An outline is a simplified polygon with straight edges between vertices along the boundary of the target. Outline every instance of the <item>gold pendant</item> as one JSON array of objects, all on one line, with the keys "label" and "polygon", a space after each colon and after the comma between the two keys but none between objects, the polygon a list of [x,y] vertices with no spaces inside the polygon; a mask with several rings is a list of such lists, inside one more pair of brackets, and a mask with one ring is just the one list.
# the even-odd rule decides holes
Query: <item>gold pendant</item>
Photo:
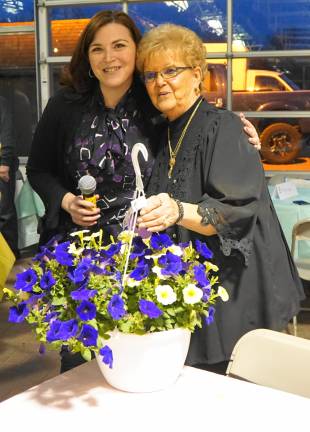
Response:
[{"label": "gold pendant", "polygon": [[169,166],[168,177],[170,180],[172,173],[173,169],[175,165],[176,161],[175,157],[171,156],[173,157],[170,157],[169,162]]}]

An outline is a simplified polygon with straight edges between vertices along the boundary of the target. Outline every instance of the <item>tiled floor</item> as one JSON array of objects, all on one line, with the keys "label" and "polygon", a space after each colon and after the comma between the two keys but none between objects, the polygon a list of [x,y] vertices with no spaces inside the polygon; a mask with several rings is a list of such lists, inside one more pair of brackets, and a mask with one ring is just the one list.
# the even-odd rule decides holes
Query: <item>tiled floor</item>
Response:
[{"label": "tiled floor", "polygon": [[[0,333],[1,337],[0,346],[0,402],[31,387],[57,375],[59,373],[60,361],[58,352],[49,351],[42,355],[38,354],[38,345],[32,332],[31,332],[28,324],[15,324],[7,322],[9,304],[5,303],[0,303]],[[299,323],[298,328],[299,336],[310,339],[310,312],[301,312],[298,318]],[[20,272],[31,259],[22,259],[17,262],[12,272],[8,281],[7,286],[13,285],[16,272]],[[308,291],[308,297],[306,302],[310,307],[310,296]],[[293,331],[290,324],[288,331]]]}]

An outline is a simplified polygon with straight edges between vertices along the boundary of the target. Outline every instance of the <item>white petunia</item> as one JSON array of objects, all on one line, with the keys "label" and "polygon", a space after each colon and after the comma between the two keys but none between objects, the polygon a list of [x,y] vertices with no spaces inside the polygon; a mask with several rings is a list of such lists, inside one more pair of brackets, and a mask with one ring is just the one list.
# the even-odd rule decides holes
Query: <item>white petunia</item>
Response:
[{"label": "white petunia", "polygon": [[180,256],[184,255],[183,254],[183,251],[181,247],[176,245],[172,245],[168,247],[168,250],[175,255]]},{"label": "white petunia", "polygon": [[84,233],[88,233],[91,231],[87,230],[81,230],[77,231],[70,233],[70,236],[74,237],[75,236],[80,236],[84,234]]},{"label": "white petunia", "polygon": [[163,275],[162,272],[162,268],[158,266],[153,266],[152,268],[152,272],[156,274],[158,278],[162,279],[164,280],[169,278],[171,276],[167,275]]},{"label": "white petunia", "polygon": [[82,247],[76,248],[76,247],[75,243],[70,243],[68,250],[69,253],[76,256],[81,255],[84,250],[84,248]]},{"label": "white petunia", "polygon": [[126,284],[130,287],[136,287],[140,285],[141,283],[142,282],[128,277],[126,281]]},{"label": "white petunia", "polygon": [[203,291],[195,285],[193,284],[189,284],[182,290],[184,298],[184,302],[188,304],[194,304],[200,301],[203,295]]},{"label": "white petunia", "polygon": [[219,297],[221,298],[223,302],[225,302],[229,300],[229,296],[225,288],[221,286],[218,287],[218,292],[217,292]]},{"label": "white petunia", "polygon": [[155,288],[155,292],[157,297],[158,302],[164,305],[169,305],[175,302],[177,297],[175,292],[174,291],[171,286],[167,285],[159,285]]},{"label": "white petunia", "polygon": [[162,256],[165,256],[166,254],[159,251],[158,253],[153,252],[151,255],[145,255],[146,260],[147,259],[151,259],[151,258],[156,261],[157,260]]}]

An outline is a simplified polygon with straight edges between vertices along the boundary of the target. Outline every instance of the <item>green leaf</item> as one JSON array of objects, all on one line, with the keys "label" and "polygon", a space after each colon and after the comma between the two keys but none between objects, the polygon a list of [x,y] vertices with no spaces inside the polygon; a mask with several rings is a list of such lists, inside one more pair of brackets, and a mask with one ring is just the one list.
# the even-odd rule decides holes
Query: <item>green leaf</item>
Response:
[{"label": "green leaf", "polygon": [[67,301],[66,297],[54,297],[51,304],[55,306],[63,305],[67,303]]},{"label": "green leaf", "polygon": [[175,310],[171,307],[169,308],[167,308],[166,311],[170,316],[175,316],[176,314]]},{"label": "green leaf", "polygon": [[81,351],[81,354],[83,358],[87,361],[90,361],[92,359],[91,350],[87,348],[85,348],[85,349]]},{"label": "green leaf", "polygon": [[14,296],[16,295],[15,292],[14,293],[11,289],[5,288],[3,288],[3,294],[5,294],[10,300],[16,297]]}]

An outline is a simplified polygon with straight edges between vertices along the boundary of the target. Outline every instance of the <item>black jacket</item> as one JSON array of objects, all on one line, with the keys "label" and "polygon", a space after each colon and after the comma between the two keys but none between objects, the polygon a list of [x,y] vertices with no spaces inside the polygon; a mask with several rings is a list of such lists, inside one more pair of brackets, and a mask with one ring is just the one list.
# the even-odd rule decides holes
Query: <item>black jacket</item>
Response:
[{"label": "black jacket", "polygon": [[0,165],[3,165],[12,167],[13,163],[16,163],[15,143],[15,139],[13,131],[13,120],[12,115],[8,107],[6,99],[0,96]]}]

